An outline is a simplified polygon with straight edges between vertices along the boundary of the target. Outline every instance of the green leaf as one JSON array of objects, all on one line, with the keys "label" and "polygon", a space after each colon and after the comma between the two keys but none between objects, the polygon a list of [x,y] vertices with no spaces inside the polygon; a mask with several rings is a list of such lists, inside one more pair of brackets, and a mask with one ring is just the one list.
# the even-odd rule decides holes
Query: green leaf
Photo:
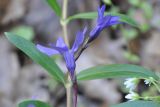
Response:
[{"label": "green leaf", "polygon": [[153,13],[153,9],[152,5],[149,4],[151,3],[145,2],[139,4],[142,4],[140,6],[144,13],[145,17],[146,18],[150,20],[152,18],[154,11]]},{"label": "green leaf", "polygon": [[134,6],[139,6],[141,3],[141,1],[139,0],[128,0],[129,3]]},{"label": "green leaf", "polygon": [[61,17],[61,8],[57,1],[58,0],[46,0],[47,2],[54,11],[55,12],[57,16]]},{"label": "green leaf", "polygon": [[[69,17],[67,21],[68,22],[72,20],[79,19],[93,19],[97,18],[97,12],[88,12],[86,13],[82,13],[76,14],[72,16]],[[105,15],[110,15],[119,16],[121,19],[121,21],[136,27],[138,26],[137,22],[131,18],[129,16],[117,13],[115,13],[105,12]]]},{"label": "green leaf", "polygon": [[147,78],[152,77],[157,80],[158,79],[160,78],[155,74],[155,73],[144,68],[140,66],[128,64],[113,64],[111,65],[106,65],[95,67],[90,68],[82,71],[77,75],[78,80],[90,80],[97,79],[108,78],[125,77],[132,77],[143,78]]},{"label": "green leaf", "polygon": [[110,0],[103,0],[104,3],[110,5],[112,5],[112,1]]},{"label": "green leaf", "polygon": [[137,63],[141,61],[140,60],[139,56],[128,51],[125,51],[124,53],[124,57],[129,61],[133,63]]},{"label": "green leaf", "polygon": [[22,26],[15,27],[10,31],[13,32],[15,34],[24,38],[27,40],[31,41],[34,37],[35,33],[34,35],[34,31],[32,27],[28,26],[26,26],[22,25]]},{"label": "green leaf", "polygon": [[139,27],[142,33],[143,32],[144,33],[148,31],[151,27],[148,23],[144,23],[139,26]]},{"label": "green leaf", "polygon": [[33,100],[28,100],[24,101],[18,104],[18,107],[52,107],[46,103],[42,102],[43,101]]},{"label": "green leaf", "polygon": [[135,39],[138,35],[138,31],[135,29],[122,29],[122,34],[124,38],[128,41]]},{"label": "green leaf", "polygon": [[160,107],[160,103],[152,101],[131,101],[123,103],[116,105],[110,107]]},{"label": "green leaf", "polygon": [[21,37],[11,33],[5,33],[6,36],[11,43],[12,43],[18,48],[26,54],[33,60],[37,63],[41,65],[43,67],[57,80],[59,80],[59,81],[64,83],[64,75],[62,71],[60,69],[52,59],[46,55],[45,55],[39,51],[37,49],[34,44],[29,41],[28,41]]}]

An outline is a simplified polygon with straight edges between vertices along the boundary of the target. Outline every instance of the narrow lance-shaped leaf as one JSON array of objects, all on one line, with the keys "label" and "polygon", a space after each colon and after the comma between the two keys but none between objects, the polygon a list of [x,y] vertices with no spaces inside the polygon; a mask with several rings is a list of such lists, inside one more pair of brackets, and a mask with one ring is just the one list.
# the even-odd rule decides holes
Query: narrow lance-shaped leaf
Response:
[{"label": "narrow lance-shaped leaf", "polygon": [[54,11],[55,12],[57,16],[61,17],[61,8],[57,1],[58,0],[46,0],[47,2]]},{"label": "narrow lance-shaped leaf", "polygon": [[33,60],[37,63],[39,64],[47,70],[55,79],[60,81],[60,82],[64,83],[64,75],[63,73],[53,60],[47,56],[42,53],[38,51],[34,44],[29,41],[28,41],[23,38],[19,36],[17,36],[11,33],[5,33],[6,36],[11,43],[12,43],[18,48],[26,54]]},{"label": "narrow lance-shaped leaf", "polygon": [[128,102],[123,103],[116,105],[110,107],[160,107],[160,103],[159,102],[149,101],[130,101]]},{"label": "narrow lance-shaped leaf", "polygon": [[51,107],[51,106],[44,102],[36,100],[28,100],[24,101],[18,104],[18,107]]},{"label": "narrow lance-shaped leaf", "polygon": [[82,71],[77,75],[78,80],[91,80],[96,79],[109,78],[126,77],[128,78],[129,77],[146,78],[152,77],[157,80],[160,78],[155,74],[155,73],[144,68],[140,66],[128,64],[114,64],[110,65],[106,65],[95,67],[90,68]]},{"label": "narrow lance-shaped leaf", "polygon": [[[98,16],[97,12],[85,12],[87,13],[82,13],[76,14],[72,16],[69,17],[67,21],[68,22],[72,21],[70,20],[81,19],[93,19],[97,18],[97,14]],[[115,13],[105,12],[105,15],[109,15],[118,16],[120,17],[121,21],[133,26],[138,27],[138,25],[136,21],[128,16],[123,14]]]}]

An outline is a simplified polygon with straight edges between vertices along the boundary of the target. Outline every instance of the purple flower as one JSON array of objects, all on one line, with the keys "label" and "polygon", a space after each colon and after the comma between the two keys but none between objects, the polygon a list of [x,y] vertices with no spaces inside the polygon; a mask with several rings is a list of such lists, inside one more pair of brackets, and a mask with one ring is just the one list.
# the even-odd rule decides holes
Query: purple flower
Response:
[{"label": "purple flower", "polygon": [[36,46],[38,50],[45,54],[48,54],[46,55],[50,56],[58,54],[61,54],[63,57],[66,63],[66,66],[70,74],[72,80],[73,78],[74,80],[74,75],[75,75],[74,73],[76,65],[75,63],[75,59],[74,55],[76,51],[77,52],[80,46],[82,45],[85,38],[85,34],[87,30],[87,28],[86,28],[82,31],[80,31],[77,33],[75,41],[71,49],[69,49],[67,45],[66,45],[64,41],[60,36],[58,39],[55,46],[55,44],[50,44],[50,47],[46,47],[39,44],[36,45],[38,46]]},{"label": "purple flower", "polygon": [[103,29],[113,25],[120,24],[121,22],[120,21],[120,17],[119,16],[115,16],[109,15],[104,16],[105,9],[105,5],[104,5],[100,8],[99,6],[98,11],[98,13],[97,24],[90,33],[90,38],[89,42],[90,42],[98,37],[98,36]]}]

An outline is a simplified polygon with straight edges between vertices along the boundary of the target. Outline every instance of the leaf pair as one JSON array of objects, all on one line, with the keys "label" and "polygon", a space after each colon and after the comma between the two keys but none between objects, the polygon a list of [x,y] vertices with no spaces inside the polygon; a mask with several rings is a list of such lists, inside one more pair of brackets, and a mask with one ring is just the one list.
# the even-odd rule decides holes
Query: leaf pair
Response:
[{"label": "leaf pair", "polygon": [[[110,78],[125,77],[130,77],[147,78],[152,77],[156,80],[160,79],[159,78],[155,73],[144,68],[139,66],[127,64],[115,64],[111,65],[106,65],[90,68],[80,72],[77,76],[78,80],[89,80],[106,78]],[[63,72],[61,70],[53,60],[49,57],[40,52],[35,46],[34,44],[27,40],[26,40],[23,38],[10,33],[5,33],[8,40],[12,43],[18,48],[26,54],[34,61],[39,64],[48,71],[48,73],[52,76],[57,80],[65,84],[65,80]]]},{"label": "leaf pair", "polygon": [[[122,76],[129,77],[134,77],[132,76],[138,77],[136,76],[146,77],[153,76],[153,78],[157,78],[151,71],[151,73],[147,70],[143,68],[137,66],[127,65],[107,65],[105,66],[97,67],[86,70],[78,74],[78,79],[81,80],[99,79],[102,78],[109,78]],[[55,79],[61,81],[59,82],[65,83],[64,76],[63,72],[60,69],[54,62],[52,59],[38,51],[33,43],[30,42],[26,40],[21,37],[10,33],[6,33],[6,35],[9,41],[14,44],[14,45],[25,53],[33,60],[37,63],[39,64],[47,70]],[[97,12],[91,12],[89,13],[85,13],[77,14],[73,16],[70,16],[67,20],[68,22],[75,19],[93,19],[97,17]],[[47,1],[58,16],[61,16],[61,9],[59,5],[56,0],[47,0]],[[129,24],[135,26],[137,25],[135,21],[128,17],[124,15],[120,14],[110,13],[105,13],[107,14],[116,15],[121,17],[121,21]],[[110,69],[113,68],[116,67],[115,69]],[[147,75],[145,74],[148,73]],[[131,68],[133,69],[130,69]]]}]

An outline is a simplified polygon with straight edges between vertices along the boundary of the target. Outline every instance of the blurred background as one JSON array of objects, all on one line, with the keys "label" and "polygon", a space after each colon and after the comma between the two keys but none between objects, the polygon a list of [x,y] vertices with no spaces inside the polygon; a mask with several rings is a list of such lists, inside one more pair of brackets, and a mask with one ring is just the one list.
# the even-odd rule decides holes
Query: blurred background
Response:
[{"label": "blurred background", "polygon": [[[36,64],[23,53],[12,45],[4,36],[4,32],[12,32],[17,34],[36,44],[37,43],[45,44],[49,42],[54,42],[58,36],[62,36],[62,30],[58,18],[44,0],[0,0],[0,107],[16,107],[16,103],[26,99],[37,99],[48,102],[55,107],[65,107],[66,100],[65,95],[65,90],[63,86],[52,79],[43,68]],[[132,27],[128,25],[120,25],[109,28],[103,31],[100,36],[82,55],[77,62],[77,72],[92,66],[103,64],[124,63],[129,63],[141,65],[156,72],[160,72],[160,4],[160,0],[69,0],[69,15],[72,15],[76,13],[83,12],[96,11],[98,6],[106,4],[107,8],[106,11],[116,12],[125,14],[131,17],[140,24],[139,28]],[[126,101],[124,97],[128,92],[123,85],[124,79],[106,79],[102,80],[87,81],[79,83],[78,100],[78,107],[108,107],[108,105]],[[91,29],[95,24],[97,20],[74,20],[68,26],[70,43],[73,43],[74,38],[77,31],[87,26]],[[158,94],[153,86],[148,87],[144,85],[143,81],[141,81],[136,90],[142,95],[154,95]],[[56,62],[60,65],[62,69],[65,69],[65,65],[62,59],[58,58],[55,58]],[[57,0],[61,4],[63,0]]]}]

